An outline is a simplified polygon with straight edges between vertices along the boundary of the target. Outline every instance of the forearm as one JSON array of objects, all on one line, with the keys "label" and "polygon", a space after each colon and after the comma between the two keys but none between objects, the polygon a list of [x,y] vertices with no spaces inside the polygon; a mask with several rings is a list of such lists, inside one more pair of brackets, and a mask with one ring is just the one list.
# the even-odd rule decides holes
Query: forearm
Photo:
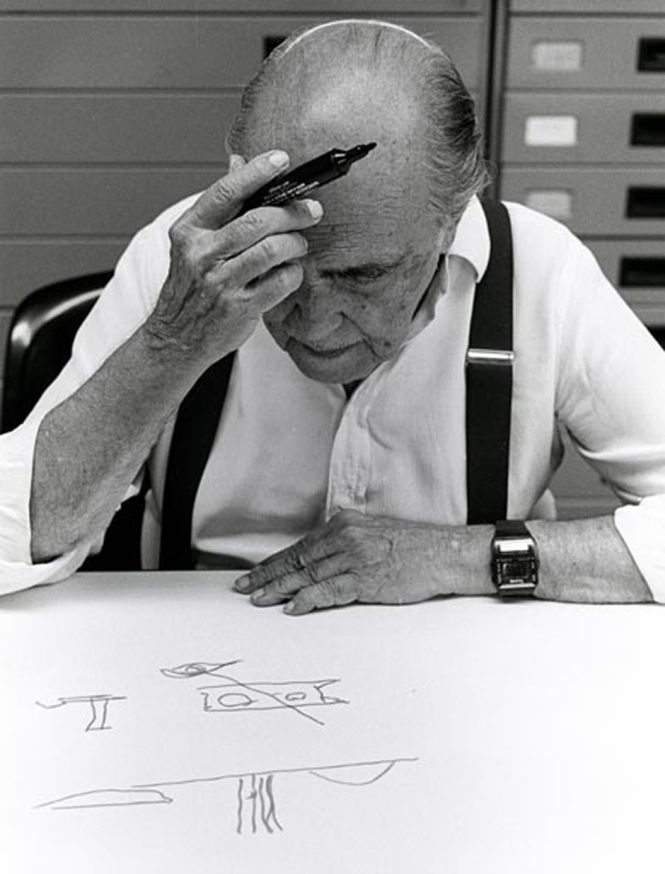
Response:
[{"label": "forearm", "polygon": [[199,374],[191,364],[180,359],[176,349],[167,350],[152,343],[145,329],[141,328],[103,363],[98,371],[71,396],[47,414],[40,426],[35,447],[30,505],[32,561],[45,561],[73,549],[84,540],[94,539],[104,531],[167,421]]},{"label": "forearm", "polygon": [[[528,526],[537,543],[540,562],[539,581],[535,596],[542,599],[586,603],[632,603],[651,602],[654,598],[614,526],[612,517],[598,518],[556,522],[536,520],[528,521]],[[446,549],[450,559],[459,567],[459,594],[489,594],[495,591],[490,574],[490,546],[494,526],[485,525],[450,530],[458,533],[446,540]]]}]

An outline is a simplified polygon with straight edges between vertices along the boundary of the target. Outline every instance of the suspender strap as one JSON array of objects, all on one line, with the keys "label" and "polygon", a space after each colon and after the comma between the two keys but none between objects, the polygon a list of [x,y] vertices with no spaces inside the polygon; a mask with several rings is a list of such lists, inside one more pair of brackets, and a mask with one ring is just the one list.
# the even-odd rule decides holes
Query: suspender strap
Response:
[{"label": "suspender strap", "polygon": [[194,566],[191,547],[193,509],[197,491],[211,450],[219,422],[235,355],[231,353],[214,364],[199,378],[184,400],[178,411],[169,453],[163,498],[161,539],[159,569],[188,569]]},{"label": "suspender strap", "polygon": [[510,222],[506,208],[499,202],[484,202],[483,206],[489,226],[491,249],[487,270],[476,289],[472,313],[466,369],[467,524],[492,523],[507,517],[507,504],[512,386],[513,337],[513,255]]}]

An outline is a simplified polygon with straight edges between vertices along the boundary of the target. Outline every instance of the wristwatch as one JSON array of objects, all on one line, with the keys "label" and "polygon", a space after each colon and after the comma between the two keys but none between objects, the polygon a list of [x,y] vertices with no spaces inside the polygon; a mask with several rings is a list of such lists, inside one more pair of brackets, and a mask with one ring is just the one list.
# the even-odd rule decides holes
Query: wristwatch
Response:
[{"label": "wristwatch", "polygon": [[538,583],[538,556],[536,543],[524,522],[520,520],[504,520],[495,523],[495,532],[491,547],[492,556],[491,561],[492,579],[500,596],[532,596]]}]

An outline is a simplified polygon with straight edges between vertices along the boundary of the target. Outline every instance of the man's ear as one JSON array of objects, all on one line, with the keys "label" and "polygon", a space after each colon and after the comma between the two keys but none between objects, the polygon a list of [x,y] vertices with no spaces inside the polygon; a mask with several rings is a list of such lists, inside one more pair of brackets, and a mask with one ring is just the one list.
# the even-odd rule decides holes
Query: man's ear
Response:
[{"label": "man's ear", "polygon": [[230,173],[234,172],[238,170],[243,167],[246,163],[245,159],[239,154],[231,153],[229,156],[229,160],[228,169]]}]

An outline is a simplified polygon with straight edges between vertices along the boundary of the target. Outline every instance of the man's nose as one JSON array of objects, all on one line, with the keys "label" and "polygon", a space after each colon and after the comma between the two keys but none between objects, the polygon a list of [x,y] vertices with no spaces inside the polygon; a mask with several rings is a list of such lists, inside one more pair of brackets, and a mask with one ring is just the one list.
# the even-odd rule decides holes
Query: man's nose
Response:
[{"label": "man's nose", "polygon": [[343,321],[343,315],[340,308],[339,296],[330,284],[306,269],[302,284],[293,295],[293,308],[291,312],[291,319],[297,319],[297,324],[292,325],[301,333],[306,333],[308,339],[313,340],[325,338],[336,330]]}]

